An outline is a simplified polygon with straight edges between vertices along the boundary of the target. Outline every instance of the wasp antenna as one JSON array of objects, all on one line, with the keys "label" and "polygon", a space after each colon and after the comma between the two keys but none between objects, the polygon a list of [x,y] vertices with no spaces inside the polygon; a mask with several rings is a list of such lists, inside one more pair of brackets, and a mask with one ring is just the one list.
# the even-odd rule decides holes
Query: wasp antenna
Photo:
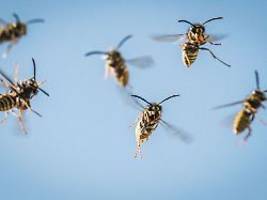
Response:
[{"label": "wasp antenna", "polygon": [[118,44],[116,48],[117,49],[118,49],[122,46],[123,46],[124,43],[128,40],[134,36],[132,35],[128,35],[122,39]]},{"label": "wasp antenna", "polygon": [[178,20],[178,23],[182,23],[180,22],[189,24],[194,27],[196,26],[191,22],[187,20]]},{"label": "wasp antenna", "polygon": [[216,20],[223,19],[223,17],[217,17],[209,19],[202,24],[204,25],[212,21]]},{"label": "wasp antenna", "polygon": [[258,89],[260,89],[260,83],[259,74],[257,70],[255,70],[254,73],[255,73],[256,87]]},{"label": "wasp antenna", "polygon": [[26,22],[26,24],[30,24],[39,23],[43,23],[46,21],[43,19],[38,18],[36,19],[32,19]]},{"label": "wasp antenna", "polygon": [[107,52],[99,51],[90,51],[92,52],[87,52],[85,55],[85,57],[93,55],[107,55],[108,53]]},{"label": "wasp antenna", "polygon": [[131,96],[139,99],[150,105],[153,105],[151,103],[142,97],[137,95],[131,95]]},{"label": "wasp antenna", "polygon": [[33,66],[33,71],[34,69],[33,73],[34,71],[33,75],[33,79],[36,80],[36,64],[34,58],[32,58]]},{"label": "wasp antenna", "polygon": [[172,95],[162,100],[159,104],[159,105],[166,101],[167,101],[172,98],[180,96],[181,95],[176,94],[174,95]]},{"label": "wasp antenna", "polygon": [[30,109],[31,111],[37,115],[37,116],[42,117],[42,115],[38,112],[31,108]]},{"label": "wasp antenna", "polygon": [[13,13],[13,17],[14,17],[17,23],[20,22],[20,19],[18,15],[19,14]]},{"label": "wasp antenna", "polygon": [[45,94],[45,95],[49,97],[50,96],[49,93],[46,92],[46,91],[39,87],[38,90]]}]

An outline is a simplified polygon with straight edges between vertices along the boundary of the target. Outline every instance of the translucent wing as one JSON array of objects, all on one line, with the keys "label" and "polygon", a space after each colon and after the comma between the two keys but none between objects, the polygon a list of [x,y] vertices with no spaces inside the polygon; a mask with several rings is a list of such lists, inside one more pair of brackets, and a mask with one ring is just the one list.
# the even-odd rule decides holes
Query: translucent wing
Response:
[{"label": "translucent wing", "polygon": [[2,84],[4,80],[5,83],[3,83],[11,89],[15,91],[16,93],[17,89],[16,86],[10,78],[0,69],[0,73],[3,78],[4,79],[1,79]]},{"label": "translucent wing", "polygon": [[158,34],[156,35],[152,35],[151,38],[156,41],[159,42],[171,42],[169,43],[173,42],[180,41],[185,41],[186,39],[186,35],[184,34]]},{"label": "translucent wing", "polygon": [[208,34],[207,37],[208,35],[207,42],[212,42],[210,43],[215,42],[222,40],[228,36],[227,34]]},{"label": "translucent wing", "polygon": [[127,63],[131,65],[133,65],[137,67],[144,68],[151,67],[154,63],[154,61],[152,57],[150,56],[143,56],[139,57],[131,59],[126,60]]},{"label": "translucent wing", "polygon": [[193,140],[189,133],[188,133],[180,128],[177,127],[161,119],[160,122],[160,123],[162,126],[163,127],[168,131],[174,134],[174,135],[179,137],[183,142],[187,143],[191,143]]},{"label": "translucent wing", "polygon": [[237,105],[241,104],[246,100],[240,100],[242,101],[238,101],[227,104],[222,105],[218,106],[217,106],[211,109],[215,109],[214,110],[223,108]]}]

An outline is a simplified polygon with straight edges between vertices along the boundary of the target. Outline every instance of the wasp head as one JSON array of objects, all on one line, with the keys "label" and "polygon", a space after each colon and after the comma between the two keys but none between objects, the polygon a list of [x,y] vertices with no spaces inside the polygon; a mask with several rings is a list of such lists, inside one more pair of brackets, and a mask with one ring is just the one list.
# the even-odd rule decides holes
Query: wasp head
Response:
[{"label": "wasp head", "polygon": [[17,23],[12,23],[12,25],[15,35],[18,37],[25,35],[26,35],[27,31],[27,27],[25,23],[19,22],[15,22]]},{"label": "wasp head", "polygon": [[189,31],[195,34],[204,34],[205,30],[205,29],[204,25],[200,24],[193,24],[195,25],[190,27]]},{"label": "wasp head", "polygon": [[119,51],[115,50],[112,50],[107,53],[107,58],[105,59],[110,60],[115,60],[122,57],[121,56],[121,55]]},{"label": "wasp head", "polygon": [[31,99],[36,95],[38,94],[39,86],[39,85],[35,79],[33,77],[32,79],[28,79],[24,81],[23,81],[18,84],[21,91],[21,93],[24,97],[26,99]]},{"label": "wasp head", "polygon": [[267,99],[265,94],[264,91],[258,90],[254,90],[252,93],[253,96],[261,101],[265,101]]}]

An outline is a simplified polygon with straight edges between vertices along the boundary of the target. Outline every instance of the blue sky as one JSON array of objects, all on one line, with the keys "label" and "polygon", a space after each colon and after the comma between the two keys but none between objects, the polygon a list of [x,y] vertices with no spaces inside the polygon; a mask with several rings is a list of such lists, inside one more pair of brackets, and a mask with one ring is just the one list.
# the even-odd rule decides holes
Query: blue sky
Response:
[{"label": "blue sky", "polygon": [[[200,199],[233,200],[266,199],[267,172],[266,128],[258,119],[267,119],[263,110],[259,113],[253,124],[253,135],[247,145],[239,145],[242,137],[237,137],[232,134],[230,121],[225,124],[225,119],[239,110],[239,106],[217,111],[211,111],[211,107],[244,98],[255,86],[253,70],[258,69],[260,75],[262,88],[267,89],[267,49],[264,39],[267,34],[266,11],[267,5],[266,1],[98,1],[35,1],[1,0],[0,17],[12,21],[12,13],[17,12],[22,19],[42,18],[46,20],[45,24],[36,24],[29,27],[29,34],[19,42],[6,60],[0,60],[1,69],[12,75],[14,63],[20,63],[20,78],[30,77],[32,73],[31,56],[36,59],[39,80],[48,80],[43,87],[50,93],[51,97],[40,94],[33,100],[32,106],[45,117],[39,118],[29,112],[25,115],[30,134],[26,136],[20,135],[15,118],[10,116],[7,124],[1,126],[0,143],[0,199],[46,200],[53,199],[183,199],[191,200]],[[139,69],[133,66],[129,66],[131,81],[136,93],[152,101],[158,101],[174,93],[180,93],[180,97],[165,104],[163,116],[165,120],[185,129],[192,134],[194,141],[191,145],[184,144],[160,127],[156,131],[143,148],[144,160],[134,160],[135,145],[134,128],[130,127],[138,115],[138,110],[125,103],[113,79],[104,80],[104,62],[98,56],[87,58],[83,57],[84,53],[91,50],[105,50],[115,45],[127,34],[135,35],[121,49],[124,56],[128,58],[150,54],[156,61],[155,67],[148,69]],[[216,55],[232,65],[231,70],[212,59],[206,52],[201,52],[191,69],[186,69],[181,62],[181,54],[178,44],[169,44],[157,43],[149,39],[149,35],[157,33],[184,33],[187,29],[186,24],[178,24],[176,19],[187,19],[197,23],[216,16],[223,16],[225,20],[209,23],[207,30],[211,33],[224,33],[229,35],[223,42],[223,46],[210,46]],[[1,45],[0,50],[4,50],[5,46]]]}]

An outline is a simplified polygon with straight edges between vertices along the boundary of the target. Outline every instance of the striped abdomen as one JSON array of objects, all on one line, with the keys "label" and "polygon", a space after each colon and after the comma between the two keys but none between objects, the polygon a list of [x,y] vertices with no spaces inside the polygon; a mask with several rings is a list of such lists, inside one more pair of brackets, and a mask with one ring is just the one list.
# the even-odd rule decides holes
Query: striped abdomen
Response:
[{"label": "striped abdomen", "polygon": [[129,72],[126,65],[125,61],[122,57],[119,52],[115,51],[114,51],[110,53],[107,58],[107,67],[111,69],[117,80],[120,85],[124,87],[128,84],[129,78]]},{"label": "striped abdomen", "polygon": [[147,141],[149,137],[152,133],[157,127],[159,123],[160,117],[160,113],[158,112],[144,110],[146,111],[142,112],[137,123],[136,129],[135,131],[137,146],[139,149],[143,143]]},{"label": "striped abdomen", "polygon": [[129,78],[129,73],[128,69],[125,66],[115,69],[115,73],[117,80],[120,85],[124,87],[128,84]]},{"label": "striped abdomen", "polygon": [[242,109],[240,112],[239,111],[235,117],[233,125],[233,131],[237,134],[241,133],[242,132],[246,129],[249,128],[250,124],[252,120],[252,117],[254,114],[250,112],[250,111],[246,109]]},{"label": "striped abdomen", "polygon": [[0,96],[0,111],[8,111],[14,108],[15,106],[16,108],[16,97],[10,94],[3,94],[1,95]]},{"label": "striped abdomen", "polygon": [[184,65],[186,65],[188,68],[193,64],[196,59],[198,55],[199,50],[198,46],[195,45],[190,43],[185,43],[182,47],[182,58]]},{"label": "striped abdomen", "polygon": [[5,27],[7,28],[0,29],[0,43],[5,42],[11,41],[17,38],[15,33],[15,29],[10,27]]}]

